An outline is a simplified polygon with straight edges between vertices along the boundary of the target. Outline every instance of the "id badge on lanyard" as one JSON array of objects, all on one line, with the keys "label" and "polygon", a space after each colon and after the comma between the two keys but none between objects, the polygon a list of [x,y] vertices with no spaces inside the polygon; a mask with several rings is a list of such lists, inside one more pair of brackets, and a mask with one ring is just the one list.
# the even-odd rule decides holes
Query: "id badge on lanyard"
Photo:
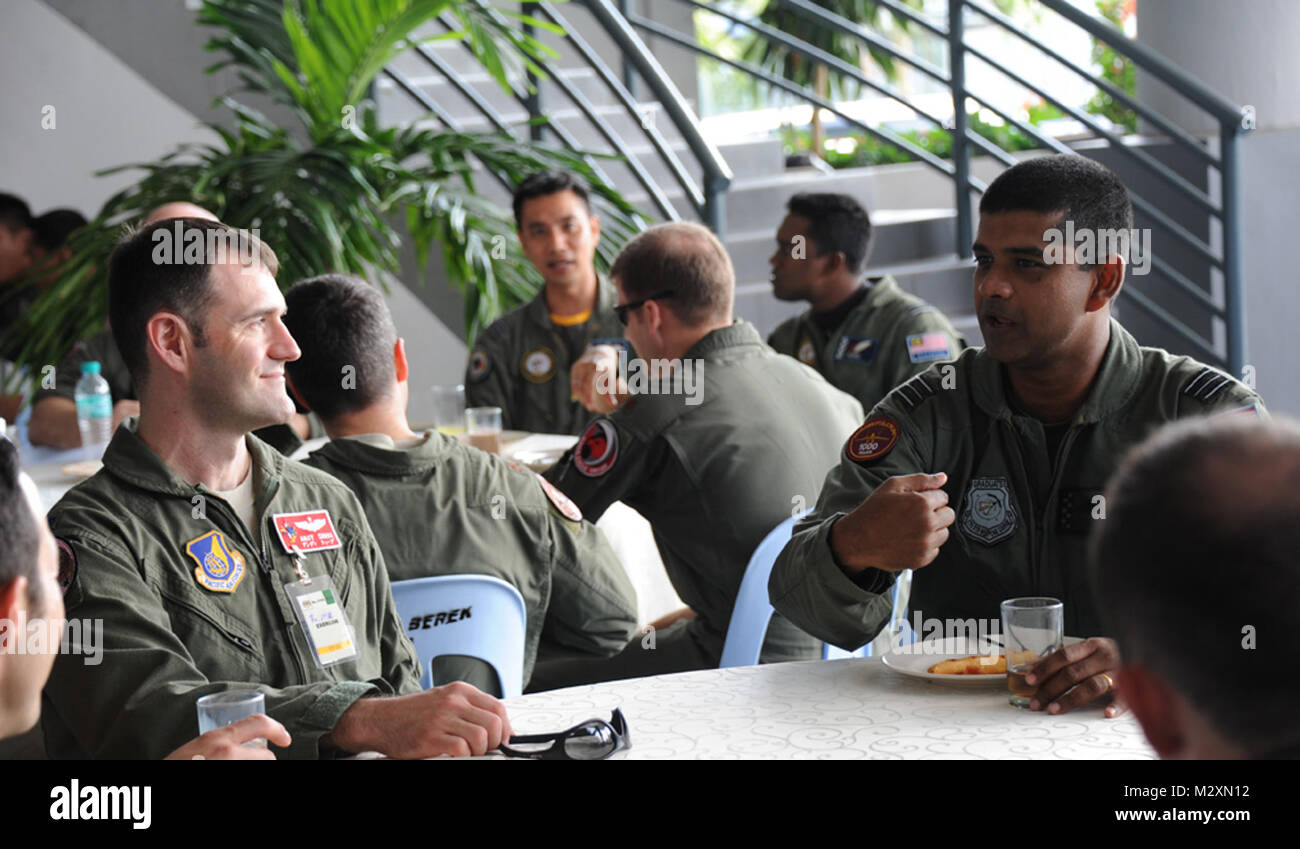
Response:
[{"label": "id badge on lanyard", "polygon": [[[341,547],[327,511],[313,511],[300,514],[278,514],[274,518],[278,534],[287,552],[293,555],[297,580],[284,585],[312,652],[315,664],[321,669],[356,658],[358,654],[353,630],[334,585],[328,575],[309,576],[305,568],[303,556],[304,550],[310,551]],[[305,537],[299,529],[306,529]]]}]

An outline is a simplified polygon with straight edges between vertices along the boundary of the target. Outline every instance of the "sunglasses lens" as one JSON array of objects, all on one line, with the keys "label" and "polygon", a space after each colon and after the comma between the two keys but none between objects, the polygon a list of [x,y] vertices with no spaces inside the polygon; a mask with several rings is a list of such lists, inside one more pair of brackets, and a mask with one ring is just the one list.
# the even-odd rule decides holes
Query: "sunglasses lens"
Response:
[{"label": "sunglasses lens", "polygon": [[593,721],[582,726],[564,740],[565,750],[569,757],[576,760],[601,759],[613,753],[617,745],[615,736],[608,724],[602,721]]}]

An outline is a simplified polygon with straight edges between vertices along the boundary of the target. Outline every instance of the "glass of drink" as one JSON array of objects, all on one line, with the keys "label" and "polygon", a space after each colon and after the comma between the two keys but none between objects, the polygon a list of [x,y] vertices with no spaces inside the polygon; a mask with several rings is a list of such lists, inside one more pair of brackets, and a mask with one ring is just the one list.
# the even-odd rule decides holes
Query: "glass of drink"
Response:
[{"label": "glass of drink", "polygon": [[465,409],[465,419],[469,442],[473,446],[489,453],[500,454],[502,446],[501,434],[502,428],[502,410],[498,407],[477,407]]},{"label": "glass of drink", "polygon": [[1030,701],[1037,691],[1037,687],[1026,685],[1025,676],[1038,661],[1063,647],[1063,605],[1058,599],[1045,597],[1028,597],[1004,600],[1001,604],[1002,625],[1007,662],[1007,674],[1011,706],[1028,709]]},{"label": "glass of drink", "polygon": [[446,435],[457,436],[466,432],[465,414],[465,393],[463,385],[449,386],[432,386],[434,425],[437,430]]},{"label": "glass of drink", "polygon": [[[252,690],[233,690],[201,696],[196,702],[200,735],[257,714],[265,712],[265,700],[263,692]],[[267,741],[263,738],[255,738],[244,745],[267,748]]]}]

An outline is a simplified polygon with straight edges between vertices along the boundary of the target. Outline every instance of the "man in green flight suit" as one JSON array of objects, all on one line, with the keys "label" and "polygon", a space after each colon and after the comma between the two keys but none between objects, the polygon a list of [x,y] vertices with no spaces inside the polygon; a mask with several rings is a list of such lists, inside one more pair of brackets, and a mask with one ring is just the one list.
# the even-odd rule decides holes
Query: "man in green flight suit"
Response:
[{"label": "man in green flight suit", "polygon": [[[670,581],[690,610],[606,661],[539,663],[532,685],[534,690],[717,666],[741,581],[754,549],[777,524],[802,510],[835,459],[842,441],[862,419],[861,405],[808,367],[773,352],[746,321],[733,321],[734,271],[724,248],[712,233],[696,224],[674,223],[654,227],[627,243],[612,269],[629,338],[643,358],[631,362],[621,379],[632,392],[610,415],[592,421],[575,447],[546,476],[575,500],[589,517],[598,517],[614,501],[623,501],[649,520]],[[761,657],[766,662],[820,657],[820,644],[777,615],[771,622]]]},{"label": "man in green flight suit", "polygon": [[[623,567],[603,537],[571,501],[540,476],[435,431],[418,434],[410,430],[406,415],[409,370],[403,340],[398,338],[382,294],[359,278],[326,274],[297,284],[286,295],[286,326],[299,342],[303,357],[286,365],[292,389],[321,417],[331,440],[303,461],[345,482],[360,499],[393,581],[449,574],[487,574],[509,582],[523,595],[527,617],[524,680],[530,677],[535,658],[560,654],[602,658],[620,650],[634,633],[637,622],[636,595]],[[433,681],[466,680],[484,690],[500,692],[492,668],[474,659],[439,658],[434,661]]]},{"label": "man in green flight suit", "polygon": [[397,757],[483,753],[510,736],[509,722],[499,701],[462,682],[420,693],[418,661],[396,615],[383,558],[355,496],[340,481],[283,457],[248,432],[257,427],[286,422],[294,410],[284,384],[284,363],[298,358],[299,350],[281,321],[285,303],[274,281],[277,259],[255,236],[216,222],[188,218],[152,224],[123,241],[109,262],[109,314],[116,340],[140,393],[141,414],[118,429],[103,458],[104,469],[66,494],[50,513],[51,528],[76,564],[64,599],[69,618],[103,620],[101,664],[83,666],[78,645],[57,659],[43,698],[46,748],[52,757],[159,758],[195,736],[195,698],[217,692],[254,687],[265,694],[266,712],[291,733],[290,758],[375,750]]},{"label": "man in green flight suit", "polygon": [[1125,451],[1166,421],[1221,411],[1264,412],[1256,393],[1214,367],[1141,346],[1109,314],[1124,280],[1127,257],[1110,251],[1057,256],[1050,249],[1068,223],[1104,246],[1115,233],[1131,234],[1133,205],[1118,176],[1086,157],[1059,155],[1031,159],[1004,171],[981,199],[973,296],[986,347],[966,350],[955,363],[939,364],[890,392],[846,444],[840,464],[827,476],[816,510],[804,519],[775,564],[769,587],[774,606],[802,628],[842,647],[859,646],[873,638],[890,619],[890,588],[901,570],[916,569],[911,592],[912,621],[925,631],[967,631],[975,621],[998,620],[1001,600],[1022,596],[1053,596],[1064,602],[1065,632],[1090,638],[1051,655],[1032,668],[1028,683],[1039,687],[1030,707],[1059,714],[1101,698],[1113,703],[1116,644],[1107,637],[1088,583],[1085,544],[1091,526],[1105,517],[1104,486]]},{"label": "man in green flight suit", "polygon": [[570,370],[590,345],[626,345],[622,330],[613,313],[614,295],[612,287],[598,276],[594,262],[600,234],[600,220],[591,213],[587,189],[576,176],[561,172],[544,172],[525,179],[514,193],[513,208],[523,252],[543,277],[544,287],[534,299],[499,318],[479,334],[470,353],[465,380],[467,402],[471,406],[501,407],[503,428],[539,432],[578,434],[590,416],[574,398],[570,386]]},{"label": "man in green flight suit", "polygon": [[840,389],[853,395],[869,410],[892,389],[937,362],[955,359],[966,343],[942,312],[914,295],[903,292],[892,277],[873,278],[864,284],[859,276],[869,253],[871,229],[868,213],[849,195],[829,193],[801,193],[789,198],[788,213],[776,233],[777,249],[770,259],[774,295],[782,301],[809,301],[810,310],[777,326],[767,341],[772,347],[815,368]]}]

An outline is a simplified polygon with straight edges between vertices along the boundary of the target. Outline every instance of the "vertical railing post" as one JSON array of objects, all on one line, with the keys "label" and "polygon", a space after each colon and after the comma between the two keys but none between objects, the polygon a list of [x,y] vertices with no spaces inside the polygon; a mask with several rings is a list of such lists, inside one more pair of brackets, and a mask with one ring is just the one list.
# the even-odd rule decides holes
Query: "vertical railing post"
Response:
[{"label": "vertical railing post", "polygon": [[[526,100],[526,106],[530,120],[529,137],[533,143],[541,143],[543,139],[544,127],[539,120],[543,114],[541,80],[530,68],[526,73],[528,92]],[[530,17],[537,17],[540,10],[537,2],[525,2],[522,6],[523,14]],[[536,38],[536,27],[530,23],[525,23],[523,27],[524,34],[530,38]],[[553,67],[551,73],[560,73],[559,67]]]},{"label": "vertical railing post", "polygon": [[966,137],[967,127],[964,56],[964,29],[963,22],[964,0],[949,0],[949,20],[948,33],[950,64],[949,75],[954,110],[952,138],[952,152],[954,168],[954,184],[956,199],[956,252],[959,257],[970,257],[973,238],[973,228],[971,218],[969,171],[969,148]]},{"label": "vertical railing post", "polygon": [[[621,53],[622,81],[624,86],[633,98],[637,98],[637,76],[634,64],[625,52]],[[621,16],[626,20],[631,4],[630,0],[618,0],[617,7]]]},{"label": "vertical railing post", "polygon": [[704,182],[704,222],[722,242],[726,240],[726,196],[730,181],[716,176],[706,176]]},{"label": "vertical railing post", "polygon": [[1220,149],[1222,196],[1223,273],[1224,277],[1227,362],[1229,373],[1241,380],[1245,363],[1246,309],[1242,284],[1240,240],[1240,171],[1239,126],[1223,121],[1220,125]]}]

